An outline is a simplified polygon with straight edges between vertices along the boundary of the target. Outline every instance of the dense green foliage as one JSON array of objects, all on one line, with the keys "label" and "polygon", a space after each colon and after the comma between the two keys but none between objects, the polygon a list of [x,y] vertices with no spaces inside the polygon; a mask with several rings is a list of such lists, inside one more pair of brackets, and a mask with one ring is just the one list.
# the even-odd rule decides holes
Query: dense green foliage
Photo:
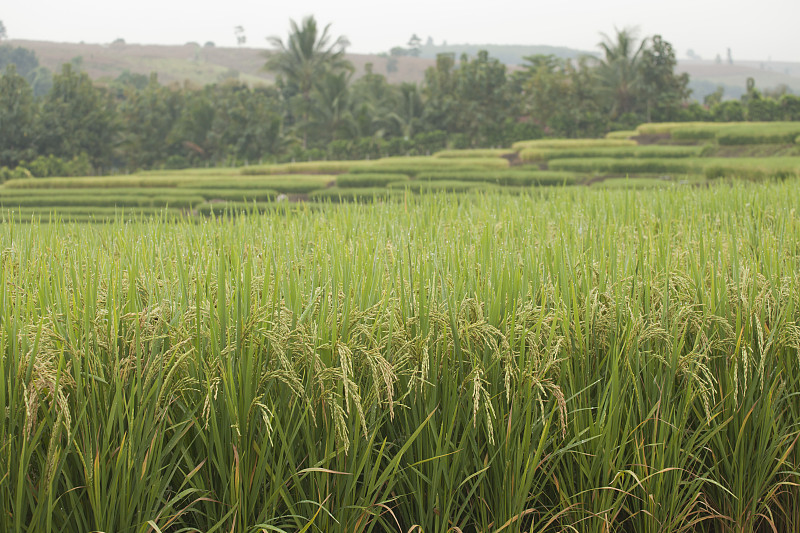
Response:
[{"label": "dense green foliage", "polygon": [[4,223],[0,228],[0,472],[0,530],[17,532],[182,531],[513,532],[727,532],[796,531],[800,526],[800,402],[800,269],[800,189],[793,183],[650,192],[547,189],[532,195],[433,196],[338,206],[252,204],[265,215],[192,224],[159,219],[127,220],[101,226]]},{"label": "dense green foliage", "polygon": [[[74,175],[81,173],[71,162],[87,162],[79,168],[90,173],[127,172],[143,169],[173,169],[319,160],[372,160],[389,156],[439,153],[439,157],[498,156],[499,152],[462,152],[458,150],[510,146],[515,142],[543,137],[600,137],[612,130],[627,131],[645,121],[789,121],[800,120],[800,98],[786,94],[777,99],[764,96],[752,85],[741,101],[718,101],[708,108],[688,103],[687,78],[675,73],[675,52],[659,35],[640,40],[629,30],[622,30],[600,42],[603,57],[568,60],[546,55],[528,57],[524,67],[513,72],[483,51],[472,57],[443,54],[427,71],[424,83],[393,85],[367,65],[366,74],[355,80],[352,67],[343,56],[347,41],[309,17],[298,24],[293,22],[287,38],[269,38],[274,49],[265,59],[265,67],[277,75],[276,85],[252,87],[230,80],[200,88],[188,84],[163,87],[155,77],[124,75],[102,87],[94,86],[78,62],[68,64],[54,76],[44,75],[34,54],[22,48],[0,47],[0,165],[4,177],[22,177],[25,171],[9,174],[19,166],[36,176]],[[51,163],[57,157],[63,165]]]}]

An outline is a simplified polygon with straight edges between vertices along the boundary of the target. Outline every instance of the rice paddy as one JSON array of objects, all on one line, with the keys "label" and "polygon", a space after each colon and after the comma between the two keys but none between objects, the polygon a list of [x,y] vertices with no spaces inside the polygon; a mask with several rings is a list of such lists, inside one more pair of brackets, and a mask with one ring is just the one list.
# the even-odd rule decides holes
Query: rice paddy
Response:
[{"label": "rice paddy", "polygon": [[[244,217],[114,216],[110,224],[41,223],[7,215],[0,232],[0,530],[20,532],[502,532],[733,532],[796,531],[800,526],[800,214],[800,188],[792,179],[646,191],[564,187],[530,188],[511,196],[494,186],[465,194],[411,194],[406,185],[437,182],[409,179],[380,202],[328,205],[311,202],[255,203]],[[360,194],[388,189],[361,187]]]}]

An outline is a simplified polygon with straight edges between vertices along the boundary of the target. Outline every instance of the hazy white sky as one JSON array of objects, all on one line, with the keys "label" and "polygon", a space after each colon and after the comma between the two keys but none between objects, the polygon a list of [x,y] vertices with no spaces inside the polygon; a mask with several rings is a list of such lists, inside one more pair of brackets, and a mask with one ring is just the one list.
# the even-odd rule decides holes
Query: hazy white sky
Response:
[{"label": "hazy white sky", "polygon": [[435,43],[545,44],[595,50],[601,32],[612,33],[615,27],[638,26],[642,36],[659,33],[674,46],[680,59],[690,48],[707,60],[719,54],[724,57],[729,46],[735,59],[800,61],[800,0],[761,0],[757,2],[738,0],[672,0],[655,2],[644,0],[566,0],[562,1],[512,0],[443,2],[408,0],[400,2],[382,2],[374,0],[286,0],[203,2],[184,0],[1,0],[0,15],[10,38],[72,42],[107,43],[121,37],[129,43],[177,44],[212,41],[221,46],[235,46],[234,26],[244,26],[248,47],[266,47],[265,37],[271,35],[286,36],[289,18],[298,20],[312,13],[320,23],[332,23],[332,33],[349,37],[352,52],[383,52],[394,46],[405,45],[413,32],[425,40],[431,35]]}]

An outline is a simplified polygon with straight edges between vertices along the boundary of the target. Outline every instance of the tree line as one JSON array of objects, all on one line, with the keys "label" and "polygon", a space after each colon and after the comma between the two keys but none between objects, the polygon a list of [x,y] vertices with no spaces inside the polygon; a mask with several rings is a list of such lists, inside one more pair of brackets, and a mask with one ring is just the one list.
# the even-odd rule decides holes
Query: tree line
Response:
[{"label": "tree line", "polygon": [[34,55],[0,46],[0,60],[7,64],[0,79],[0,165],[23,175],[60,175],[241,164],[272,161],[373,158],[390,155],[425,154],[447,147],[456,148],[507,146],[514,141],[544,137],[598,137],[611,130],[630,129],[646,121],[677,121],[800,120],[800,98],[786,93],[778,98],[766,97],[750,82],[747,93],[741,100],[724,100],[720,91],[701,104],[689,101],[688,75],[675,73],[676,59],[672,45],[658,35],[639,40],[629,29],[602,38],[600,58],[561,59],[551,55],[528,56],[524,65],[512,71],[484,51],[472,57],[441,54],[426,72],[423,84],[391,84],[368,66],[365,76],[355,79],[353,65],[345,58],[346,38],[331,36],[330,25],[320,29],[312,16],[294,23],[287,38],[270,37],[273,49],[265,58],[265,68],[277,74],[275,85],[250,87],[233,79],[200,88],[189,84],[162,86],[156,77],[125,73],[107,86],[98,86],[73,64],[65,64],[59,73],[45,76]]}]

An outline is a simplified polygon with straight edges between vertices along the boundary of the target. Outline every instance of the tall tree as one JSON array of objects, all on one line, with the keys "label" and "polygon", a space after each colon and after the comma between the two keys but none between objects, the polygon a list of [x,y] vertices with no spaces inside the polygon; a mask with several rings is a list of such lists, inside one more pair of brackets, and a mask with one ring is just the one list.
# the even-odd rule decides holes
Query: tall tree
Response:
[{"label": "tall tree", "polygon": [[95,167],[102,167],[110,164],[115,130],[114,117],[114,108],[104,92],[94,87],[87,73],[73,71],[71,64],[64,64],[61,73],[53,76],[53,86],[43,102],[41,116],[41,140],[39,148],[42,153],[50,154],[67,159],[86,153]]},{"label": "tall tree", "polygon": [[490,58],[487,50],[480,50],[476,57],[470,60],[466,55],[462,56],[459,67],[456,71],[456,84],[455,88],[456,102],[456,112],[455,123],[457,132],[463,135],[467,146],[492,145],[502,144],[502,133],[511,105],[506,76],[506,66],[494,58]]},{"label": "tall tree", "polygon": [[23,77],[18,74],[14,64],[9,64],[0,78],[0,166],[6,166],[15,167],[21,160],[30,159],[34,155],[33,148],[36,107],[34,101],[33,92],[30,86]]},{"label": "tall tree", "polygon": [[427,129],[433,130],[450,131],[455,120],[456,90],[455,57],[453,53],[442,53],[437,55],[435,67],[426,68],[424,86],[425,106],[423,120]]},{"label": "tall tree", "polygon": [[358,124],[354,118],[349,83],[349,73],[345,72],[335,73],[327,72],[316,86],[312,97],[311,118],[308,124],[309,133],[313,132],[322,146],[332,141],[342,139],[359,137],[362,132],[358,131]]},{"label": "tall tree", "polygon": [[358,124],[358,129],[364,135],[383,137],[394,130],[394,123],[391,115],[399,105],[400,91],[398,87],[389,84],[384,76],[373,72],[371,64],[368,64],[365,75],[353,82],[351,89],[351,98],[354,117]]},{"label": "tall tree", "polygon": [[275,154],[282,149],[285,139],[282,135],[282,123],[278,103],[278,95],[274,88],[262,88],[251,90],[247,85],[236,82],[230,82],[215,87],[214,107],[216,112],[212,123],[211,136],[216,143],[218,152],[237,161],[258,162],[263,156]]},{"label": "tall tree", "polygon": [[140,91],[131,86],[126,90],[124,100],[119,107],[120,117],[126,126],[123,132],[120,146],[127,155],[127,164],[131,169],[150,168],[165,160],[170,153],[170,144],[167,139],[179,112],[178,100],[181,94],[159,85],[156,74],[151,74],[148,85]]},{"label": "tall tree", "polygon": [[688,98],[690,93],[688,88],[689,76],[685,73],[676,76],[675,69],[677,64],[676,55],[671,44],[663,39],[660,35],[655,35],[649,41],[649,45],[644,48],[642,53],[639,67],[641,71],[641,86],[645,108],[646,120],[667,121],[675,120],[678,111]]},{"label": "tall tree", "polygon": [[646,42],[638,41],[635,30],[628,28],[621,30],[617,30],[613,38],[603,33],[603,40],[598,44],[603,53],[596,70],[597,79],[601,92],[609,103],[609,111],[612,119],[616,119],[623,115],[634,111],[637,103],[637,96],[641,90],[642,80],[639,64]]},{"label": "tall tree", "polygon": [[[293,100],[296,116],[301,117],[303,122],[307,124],[311,110],[311,94],[316,82],[323,79],[325,72],[336,74],[353,71],[353,66],[345,57],[345,51],[350,42],[342,35],[333,40],[329,32],[330,23],[320,32],[315,19],[310,16],[303,19],[300,26],[291,19],[289,35],[285,43],[280,37],[272,36],[267,39],[269,43],[275,50],[266,53],[267,60],[264,68],[268,71],[276,72],[282,78],[284,90],[290,98],[292,94],[298,94],[301,98]],[[304,148],[308,142],[304,135]]]}]

